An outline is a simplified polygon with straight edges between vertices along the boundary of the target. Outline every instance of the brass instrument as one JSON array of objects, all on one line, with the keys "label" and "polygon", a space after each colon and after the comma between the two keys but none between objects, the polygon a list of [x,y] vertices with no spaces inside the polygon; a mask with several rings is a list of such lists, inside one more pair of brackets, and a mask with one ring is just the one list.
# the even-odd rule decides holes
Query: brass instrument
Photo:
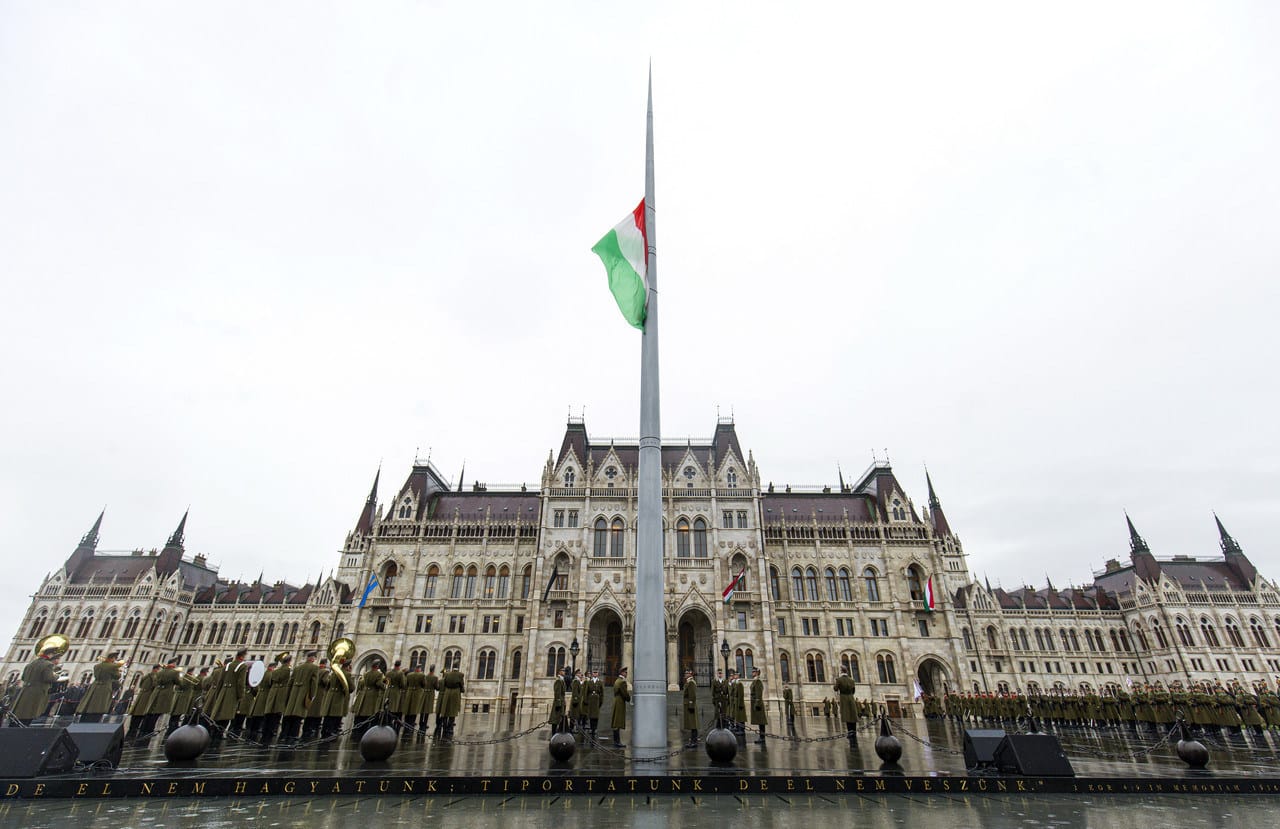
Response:
[{"label": "brass instrument", "polygon": [[341,662],[350,660],[355,652],[356,645],[352,639],[346,637],[342,637],[332,641],[327,649],[327,655],[336,676],[341,683],[346,693],[351,693],[345,671],[339,666]]},{"label": "brass instrument", "polygon": [[278,653],[274,658],[275,663],[279,664],[283,663],[284,658],[291,655],[290,651],[286,650]]},{"label": "brass instrument", "polygon": [[65,654],[69,648],[70,644],[69,638],[62,634],[55,633],[44,637],[35,645],[35,654],[40,655],[52,649],[55,653],[55,657],[59,658]]}]

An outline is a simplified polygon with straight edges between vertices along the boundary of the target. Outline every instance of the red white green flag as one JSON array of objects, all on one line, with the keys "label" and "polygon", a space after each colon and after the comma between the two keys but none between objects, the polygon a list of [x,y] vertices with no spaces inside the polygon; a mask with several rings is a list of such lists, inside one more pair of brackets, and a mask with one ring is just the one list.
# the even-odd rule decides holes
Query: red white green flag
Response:
[{"label": "red white green flag", "polygon": [[926,609],[932,612],[935,608],[935,599],[932,575],[927,580],[924,593],[923,602]]},{"label": "red white green flag", "polygon": [[643,199],[637,208],[598,242],[591,250],[599,256],[606,267],[610,289],[624,317],[630,325],[642,330],[645,324],[648,290],[647,279],[647,236],[645,214],[645,204]]},{"label": "red white green flag", "polygon": [[722,594],[723,602],[727,604],[731,601],[735,590],[745,573],[745,566],[724,590]]}]

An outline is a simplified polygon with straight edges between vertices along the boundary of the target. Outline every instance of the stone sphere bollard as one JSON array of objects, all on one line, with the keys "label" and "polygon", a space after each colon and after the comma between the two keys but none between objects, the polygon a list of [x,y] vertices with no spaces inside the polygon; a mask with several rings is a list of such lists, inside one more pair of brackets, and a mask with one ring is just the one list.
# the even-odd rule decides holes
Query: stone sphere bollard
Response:
[{"label": "stone sphere bollard", "polygon": [[705,750],[713,763],[722,764],[732,763],[738,751],[738,744],[737,737],[727,729],[721,728],[714,728],[707,733],[705,741]]},{"label": "stone sphere bollard", "polygon": [[902,743],[891,733],[887,717],[881,716],[880,733],[875,741],[874,748],[877,755],[881,760],[884,766],[896,766],[903,753]]},{"label": "stone sphere bollard", "polygon": [[554,735],[550,740],[548,746],[549,752],[556,763],[564,763],[572,758],[576,750],[576,739],[571,733],[561,732]]},{"label": "stone sphere bollard", "polygon": [[392,726],[378,725],[368,729],[361,739],[359,746],[360,752],[365,761],[373,763],[386,761],[395,751],[398,741],[398,736]]},{"label": "stone sphere bollard", "polygon": [[190,724],[179,727],[166,737],[164,741],[164,753],[169,762],[182,763],[194,761],[206,750],[210,742],[210,734],[204,726],[199,724]]},{"label": "stone sphere bollard", "polygon": [[1192,769],[1204,769],[1208,764],[1210,757],[1208,749],[1199,741],[1191,738],[1184,723],[1178,723],[1178,741],[1176,745],[1176,755]]}]

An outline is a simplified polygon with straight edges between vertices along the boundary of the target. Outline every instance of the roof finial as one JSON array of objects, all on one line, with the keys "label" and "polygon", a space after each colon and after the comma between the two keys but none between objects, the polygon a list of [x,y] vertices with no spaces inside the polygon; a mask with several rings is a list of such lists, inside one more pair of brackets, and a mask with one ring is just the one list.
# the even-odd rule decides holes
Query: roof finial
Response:
[{"label": "roof finial", "polygon": [[1130,536],[1131,552],[1138,553],[1149,553],[1150,551],[1146,541],[1140,536],[1126,510],[1125,515]]},{"label": "roof finial", "polygon": [[1243,550],[1238,543],[1227,531],[1214,511],[1215,522],[1220,535],[1220,542],[1223,552],[1228,555],[1235,554],[1242,554]]},{"label": "roof finial", "polygon": [[459,479],[457,487],[457,492],[463,492],[463,483],[465,476],[465,460],[464,458],[462,465]]},{"label": "roof finial", "polygon": [[838,473],[838,477],[840,489],[842,493],[846,491],[846,485],[843,477],[841,465],[837,462]]},{"label": "roof finial", "polygon": [[100,529],[105,513],[105,505],[90,529],[82,538],[79,546],[86,547],[92,550],[96,549],[99,539]]},{"label": "roof finial", "polygon": [[189,507],[188,507],[175,531],[169,538],[166,546],[173,546],[181,548],[184,542],[185,529],[185,525],[189,512]]}]

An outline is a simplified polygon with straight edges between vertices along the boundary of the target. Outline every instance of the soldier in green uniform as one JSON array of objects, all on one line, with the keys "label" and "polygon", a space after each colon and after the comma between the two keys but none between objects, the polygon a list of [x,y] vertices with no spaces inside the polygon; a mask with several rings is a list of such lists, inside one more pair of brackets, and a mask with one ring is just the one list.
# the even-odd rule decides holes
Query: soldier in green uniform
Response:
[{"label": "soldier in green uniform", "polygon": [[267,746],[276,739],[290,692],[292,683],[292,656],[286,653],[282,655],[276,668],[270,676],[271,683],[268,689],[261,735],[261,742]]},{"label": "soldier in green uniform", "polygon": [[682,728],[689,731],[689,739],[685,746],[687,748],[696,748],[698,744],[697,686],[693,670],[686,670],[682,692],[683,696],[682,723]]},{"label": "soldier in green uniform", "polygon": [[426,677],[423,673],[420,664],[413,667],[405,676],[405,692],[403,702],[403,718],[407,731],[412,734],[417,734],[417,721],[421,711],[423,698],[425,694],[425,683]]},{"label": "soldier in green uniform", "polygon": [[213,709],[209,712],[209,718],[214,721],[216,729],[215,739],[227,734],[232,722],[236,717],[242,702],[247,695],[248,687],[247,682],[248,666],[245,660],[248,650],[242,649],[235,654],[234,659],[223,666],[223,670],[216,693],[216,698]]},{"label": "soldier in green uniform", "polygon": [[181,677],[171,705],[168,712],[169,717],[166,729],[166,737],[181,726],[183,718],[192,707],[192,703],[201,686],[201,679],[195,674],[195,668],[189,668]]},{"label": "soldier in green uniform", "polygon": [[711,687],[712,702],[716,709],[717,721],[717,727],[726,728],[727,710],[727,696],[726,691],[727,681],[723,677],[722,670],[716,670],[716,677],[712,680]]},{"label": "soldier in green uniform", "polygon": [[248,696],[242,706],[247,713],[245,732],[247,738],[252,741],[261,742],[261,738],[271,689],[273,683],[276,666],[272,663],[266,667],[266,672],[256,687],[250,687]]},{"label": "soldier in green uniform", "polygon": [[620,669],[612,687],[612,705],[610,726],[613,731],[613,746],[621,748],[626,746],[620,741],[620,731],[626,727],[626,705],[630,701],[631,696],[627,680],[627,670],[625,667]]},{"label": "soldier in green uniform", "polygon": [[747,717],[745,686],[737,674],[736,670],[730,670],[731,710],[730,714],[734,724],[734,729],[737,734],[744,735]]},{"label": "soldier in green uniform", "polygon": [[141,733],[141,727],[149,710],[151,701],[154,691],[156,677],[161,669],[161,665],[153,665],[150,673],[143,675],[139,681],[137,689],[137,693],[129,710],[129,725],[124,738],[125,742],[136,742]]},{"label": "soldier in green uniform", "polygon": [[199,701],[203,716],[207,719],[209,713],[212,709],[216,700],[217,692],[224,668],[221,660],[217,660],[212,671],[202,677]]},{"label": "soldier in green uniform", "polygon": [[578,730],[584,734],[586,730],[585,707],[586,685],[584,679],[582,669],[575,672],[570,688],[570,715]]},{"label": "soldier in green uniform", "polygon": [[[440,679],[435,672],[435,666],[431,665],[425,678],[424,693],[421,709],[422,713],[421,732],[424,738],[432,715],[436,711],[437,703],[437,696],[440,689]],[[437,714],[433,736],[433,738],[439,738],[441,729],[440,721]]]},{"label": "soldier in green uniform", "polygon": [[1280,697],[1271,688],[1266,679],[1258,681],[1256,686],[1263,715],[1270,730],[1280,727]]},{"label": "soldier in green uniform", "polygon": [[750,724],[759,726],[759,735],[755,743],[764,746],[766,743],[765,727],[768,723],[766,703],[764,693],[764,686],[759,667],[752,667],[752,679],[750,691]]},{"label": "soldier in green uniform", "polygon": [[387,686],[386,699],[389,711],[395,721],[395,727],[399,733],[401,716],[403,712],[403,699],[405,687],[405,674],[401,667],[401,660],[396,660],[393,664],[393,668],[386,673]]},{"label": "soldier in green uniform", "polygon": [[25,726],[29,726],[33,720],[45,714],[49,704],[50,690],[58,678],[57,649],[48,648],[25,666],[22,675],[22,686],[12,708],[12,716]]},{"label": "soldier in green uniform", "polygon": [[457,717],[462,711],[462,696],[465,692],[464,679],[462,672],[456,668],[452,668],[445,671],[441,678],[442,691],[440,695],[437,719],[444,722],[441,732],[443,740],[449,741],[453,739]]},{"label": "soldier in green uniform", "polygon": [[388,680],[382,669],[384,665],[379,661],[375,661],[360,679],[356,702],[353,711],[355,727],[354,737],[359,738],[371,727],[375,724],[374,719],[381,711]]},{"label": "soldier in green uniform", "polygon": [[792,689],[787,685],[783,690],[784,712],[789,736],[796,736],[795,721],[795,707]]},{"label": "soldier in green uniform", "polygon": [[856,684],[850,675],[848,668],[841,667],[840,674],[833,687],[838,695],[838,704],[840,721],[844,723],[850,744],[853,745],[857,743],[856,732],[857,713],[855,704]]},{"label": "soldier in green uniform", "polygon": [[279,742],[284,745],[296,744],[299,740],[303,719],[307,717],[312,703],[316,701],[320,694],[319,681],[321,666],[316,663],[317,651],[308,651],[304,656],[304,662],[289,672],[287,685],[281,690]]},{"label": "soldier in green uniform", "polygon": [[[326,690],[316,710],[321,721],[320,728],[320,736],[324,738],[334,738],[342,729],[342,723],[349,711],[351,700],[351,689],[355,682],[354,676],[350,668],[350,658],[344,658],[334,663],[328,670]],[[312,716],[309,710],[308,719]]]},{"label": "soldier in green uniform", "polygon": [[93,680],[88,690],[79,702],[76,711],[82,723],[96,723],[101,721],[104,716],[110,713],[114,691],[120,680],[121,667],[113,653],[106,656],[93,667]]},{"label": "soldier in green uniform", "polygon": [[136,739],[136,745],[146,745],[157,730],[157,723],[161,715],[170,715],[181,679],[181,674],[176,667],[176,659],[170,659],[161,670],[155,673],[151,698],[142,718],[140,729]]},{"label": "soldier in green uniform", "polygon": [[566,730],[566,679],[569,675],[571,669],[566,667],[563,671],[557,674],[553,684],[551,709],[549,719],[552,727],[551,732],[552,736]]},{"label": "soldier in green uniform", "polygon": [[1258,695],[1247,689],[1237,680],[1233,685],[1232,690],[1243,725],[1249,727],[1254,733],[1261,735],[1264,730],[1265,722],[1259,709],[1259,700]]},{"label": "soldier in green uniform", "polygon": [[599,677],[599,671],[592,671],[590,679],[587,684],[584,698],[586,715],[588,720],[591,736],[596,736],[604,694],[604,686]]}]

